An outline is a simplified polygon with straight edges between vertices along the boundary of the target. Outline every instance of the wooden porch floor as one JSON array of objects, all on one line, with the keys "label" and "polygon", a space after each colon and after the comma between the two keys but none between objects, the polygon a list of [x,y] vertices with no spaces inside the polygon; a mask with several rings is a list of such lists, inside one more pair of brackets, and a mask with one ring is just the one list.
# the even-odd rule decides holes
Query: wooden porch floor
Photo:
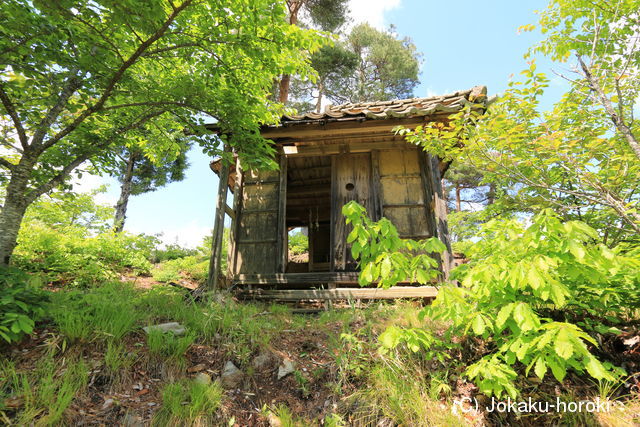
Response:
[{"label": "wooden porch floor", "polygon": [[[346,300],[371,299],[422,298],[433,298],[437,296],[438,289],[434,286],[394,286],[388,289],[376,288],[364,288],[358,286],[358,272],[316,272],[314,273],[246,274],[239,274],[232,280],[240,297],[262,299],[268,299],[289,301],[302,300]],[[326,287],[326,289],[314,289],[314,287]]]}]

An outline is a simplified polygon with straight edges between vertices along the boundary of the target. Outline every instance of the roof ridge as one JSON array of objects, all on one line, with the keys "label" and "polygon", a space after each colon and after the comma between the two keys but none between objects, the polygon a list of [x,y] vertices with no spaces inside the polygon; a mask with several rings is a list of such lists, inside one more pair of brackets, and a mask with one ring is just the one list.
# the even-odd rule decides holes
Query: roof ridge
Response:
[{"label": "roof ridge", "polygon": [[419,116],[424,116],[438,112],[449,113],[461,110],[464,105],[469,103],[480,104],[486,103],[487,97],[487,86],[476,86],[468,90],[458,91],[449,94],[380,101],[373,101],[353,103],[346,103],[338,105],[327,105],[322,112],[309,112],[297,115],[285,115],[282,120],[292,122],[310,120],[337,119],[349,116],[360,116],[371,119],[377,119]]}]

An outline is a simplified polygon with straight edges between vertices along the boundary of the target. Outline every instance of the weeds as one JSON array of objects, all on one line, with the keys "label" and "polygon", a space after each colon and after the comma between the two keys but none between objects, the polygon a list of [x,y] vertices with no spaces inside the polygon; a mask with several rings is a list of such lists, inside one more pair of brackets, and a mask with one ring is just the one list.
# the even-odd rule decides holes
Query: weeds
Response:
[{"label": "weeds", "polygon": [[295,416],[287,406],[283,404],[280,404],[272,408],[265,406],[262,409],[262,415],[269,420],[270,425],[275,425],[283,427],[304,427],[309,425],[309,423],[302,419]]},{"label": "weeds", "polygon": [[54,293],[48,311],[62,336],[71,343],[79,341],[88,341],[95,338],[100,339],[110,338],[119,340],[134,330],[143,313],[135,309],[135,300],[138,294],[130,284],[117,283],[107,283],[102,286],[85,291],[76,290]]},{"label": "weeds", "polygon": [[137,356],[135,353],[128,353],[125,348],[122,342],[118,342],[114,340],[108,340],[104,357],[105,365],[110,376],[114,378],[120,375],[120,373],[128,371],[134,363]]},{"label": "weeds", "polygon": [[81,359],[71,359],[60,369],[51,355],[47,355],[37,363],[35,370],[30,374],[17,372],[11,363],[3,363],[2,376],[0,383],[3,400],[12,399],[21,403],[22,408],[13,420],[16,425],[58,425],[63,418],[65,412],[76,395],[86,386],[88,378],[88,368]]},{"label": "weeds", "polygon": [[166,426],[187,425],[191,426],[198,425],[211,425],[217,410],[220,407],[223,395],[223,390],[221,386],[217,381],[210,384],[205,384],[191,380],[185,379],[165,386],[162,392],[162,407],[154,419],[153,425],[162,426]]},{"label": "weeds", "polygon": [[150,330],[147,336],[147,344],[151,355],[158,356],[173,362],[180,366],[184,365],[184,355],[195,339],[194,334],[189,334],[182,336],[176,336],[170,332],[165,333],[159,330]]}]

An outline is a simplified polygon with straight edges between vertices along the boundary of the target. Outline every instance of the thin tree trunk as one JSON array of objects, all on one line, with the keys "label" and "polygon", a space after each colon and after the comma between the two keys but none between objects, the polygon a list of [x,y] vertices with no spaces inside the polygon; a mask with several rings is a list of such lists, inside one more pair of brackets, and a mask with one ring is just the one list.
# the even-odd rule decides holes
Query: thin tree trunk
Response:
[{"label": "thin tree trunk", "polygon": [[[291,79],[291,75],[287,74],[282,76],[279,85],[279,94],[278,99],[280,103],[285,103],[288,101],[289,91]],[[304,0],[288,0],[287,4],[289,11],[289,23],[292,25],[297,25],[298,19],[298,14],[302,5],[304,2]]]},{"label": "thin tree trunk", "polygon": [[288,100],[291,77],[291,76],[287,74],[288,75],[283,75],[280,81],[279,86],[279,95],[278,99],[280,103],[286,103]]},{"label": "thin tree trunk", "polygon": [[461,210],[461,189],[459,185],[456,185],[455,189],[456,201],[456,212],[460,212]]},{"label": "thin tree trunk", "polygon": [[132,180],[136,157],[132,151],[129,156],[125,173],[122,183],[120,197],[116,205],[116,209],[114,225],[114,230],[117,234],[123,231],[126,218],[126,213],[128,204],[128,200],[131,194]]},{"label": "thin tree trunk", "polygon": [[23,157],[21,161],[12,171],[10,180],[6,190],[6,195],[0,215],[0,266],[7,266],[9,263],[17,242],[18,233],[29,202],[26,196],[26,192],[29,178],[29,173],[33,165],[28,160]]},{"label": "thin tree trunk", "polygon": [[318,96],[315,109],[316,113],[320,113],[321,109],[323,94],[324,87],[323,83],[319,79],[318,86]]},{"label": "thin tree trunk", "polygon": [[489,185],[489,190],[487,194],[487,205],[491,205],[494,204],[495,200],[496,187],[495,183],[491,182]]}]

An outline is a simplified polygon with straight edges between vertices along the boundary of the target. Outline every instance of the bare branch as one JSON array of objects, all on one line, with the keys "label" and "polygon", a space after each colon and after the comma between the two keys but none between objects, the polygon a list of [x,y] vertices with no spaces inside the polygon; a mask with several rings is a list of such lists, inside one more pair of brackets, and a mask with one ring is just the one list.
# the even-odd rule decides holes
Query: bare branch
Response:
[{"label": "bare branch", "polygon": [[16,111],[15,107],[4,89],[4,85],[0,82],[0,99],[6,111],[10,117],[13,123],[19,138],[21,144],[23,148],[28,148],[28,139],[25,132],[24,128]]},{"label": "bare branch", "polygon": [[617,114],[611,102],[598,82],[582,59],[580,55],[577,56],[578,61],[584,73],[585,77],[591,88],[597,95],[607,114],[618,130],[625,138],[639,160],[640,160],[640,144],[636,139],[631,130],[627,125],[622,115]]}]

